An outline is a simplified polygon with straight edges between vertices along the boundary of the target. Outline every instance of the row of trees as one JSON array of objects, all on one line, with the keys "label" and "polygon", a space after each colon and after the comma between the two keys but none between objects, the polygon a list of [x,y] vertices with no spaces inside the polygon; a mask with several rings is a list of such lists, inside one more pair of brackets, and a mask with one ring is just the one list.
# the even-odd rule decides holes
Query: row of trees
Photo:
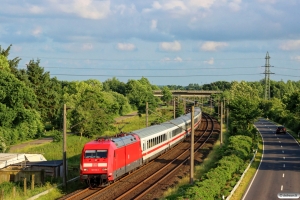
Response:
[{"label": "row of trees", "polygon": [[[126,83],[121,82],[116,78],[109,79],[103,82],[97,80],[75,81],[61,81],[54,77],[52,79],[49,72],[45,72],[43,67],[40,66],[40,60],[31,60],[27,65],[26,69],[18,69],[18,64],[21,58],[8,59],[11,46],[5,49],[0,48],[0,140],[8,145],[18,141],[41,136],[45,129],[52,129],[60,130],[62,127],[62,112],[63,104],[67,104],[68,110],[68,126],[72,131],[88,137],[104,134],[105,131],[115,129],[112,125],[114,117],[137,109],[140,114],[145,113],[146,101],[153,112],[161,102],[170,102],[172,98],[171,90],[223,90],[222,94],[214,96],[214,99],[227,99],[227,105],[230,109],[231,127],[232,132],[237,133],[248,129],[258,116],[263,116],[275,119],[281,122],[289,119],[292,115],[294,120],[299,120],[300,104],[299,94],[300,82],[290,81],[285,82],[281,81],[277,82],[271,80],[271,100],[263,100],[264,92],[264,84],[263,80],[255,82],[232,82],[220,81],[200,86],[199,84],[190,84],[186,87],[182,86],[159,86],[151,85],[148,79],[143,77],[139,80],[130,80]],[[160,99],[153,96],[152,90],[162,89],[163,97]],[[300,127],[294,123],[295,129]]]},{"label": "row of trees", "polygon": [[62,120],[63,104],[66,104],[68,108],[67,118],[68,127],[74,132],[89,137],[102,134],[108,130],[114,130],[113,123],[113,118],[136,109],[141,114],[145,112],[145,106],[148,101],[150,110],[155,110],[160,100],[152,95],[152,90],[159,88],[150,84],[146,77],[139,80],[130,80],[126,83],[121,82],[115,78],[101,82],[98,80],[74,81],[60,81],[56,77],[51,78],[49,72],[45,72],[43,67],[40,66],[40,60],[30,60],[25,69],[18,69],[17,66],[21,58],[8,59],[11,46],[5,49],[0,47],[0,147],[0,151],[5,151],[7,146],[16,142],[38,137],[42,136],[45,129],[49,129],[62,130]]}]

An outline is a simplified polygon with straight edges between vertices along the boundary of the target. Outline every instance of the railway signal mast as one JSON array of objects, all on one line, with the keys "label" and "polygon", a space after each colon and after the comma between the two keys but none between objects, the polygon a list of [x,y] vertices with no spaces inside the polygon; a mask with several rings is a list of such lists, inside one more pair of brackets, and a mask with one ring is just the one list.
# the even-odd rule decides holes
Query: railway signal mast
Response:
[{"label": "railway signal mast", "polygon": [[265,58],[266,60],[264,68],[265,66],[265,72],[262,74],[265,74],[265,94],[264,98],[265,100],[269,100],[270,98],[270,74],[275,74],[270,72],[270,67],[272,67],[274,66],[270,66],[269,60],[270,58],[268,51]]}]

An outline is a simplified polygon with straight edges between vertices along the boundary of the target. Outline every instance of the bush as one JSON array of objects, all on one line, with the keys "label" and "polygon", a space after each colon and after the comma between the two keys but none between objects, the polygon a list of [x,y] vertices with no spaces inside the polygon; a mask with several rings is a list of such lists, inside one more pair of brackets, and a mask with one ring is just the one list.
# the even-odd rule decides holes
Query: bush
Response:
[{"label": "bush", "polygon": [[49,134],[52,135],[53,138],[53,142],[61,142],[63,139],[63,133],[62,132],[57,130],[52,130],[54,131],[49,131]]}]

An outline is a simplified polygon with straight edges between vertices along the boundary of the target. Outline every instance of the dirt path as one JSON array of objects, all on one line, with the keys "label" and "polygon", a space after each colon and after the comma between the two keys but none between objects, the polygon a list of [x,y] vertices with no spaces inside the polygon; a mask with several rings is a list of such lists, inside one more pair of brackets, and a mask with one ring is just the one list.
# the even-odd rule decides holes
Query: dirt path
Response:
[{"label": "dirt path", "polygon": [[[53,138],[49,137],[45,137],[47,138],[43,138],[31,141],[25,142],[23,143],[10,146],[10,150],[7,152],[12,153],[17,151],[17,150],[25,148],[29,146],[33,146],[42,144],[52,142],[53,140]],[[135,111],[126,115],[115,118],[115,121],[118,122],[119,122],[128,118],[129,118],[133,117],[137,115],[137,111]]]},{"label": "dirt path", "polygon": [[45,137],[47,138],[43,138],[31,141],[25,142],[23,143],[10,146],[9,154],[10,153],[12,153],[17,151],[18,150],[25,148],[29,146],[33,146],[42,144],[52,142],[53,140],[53,138],[51,137]]}]

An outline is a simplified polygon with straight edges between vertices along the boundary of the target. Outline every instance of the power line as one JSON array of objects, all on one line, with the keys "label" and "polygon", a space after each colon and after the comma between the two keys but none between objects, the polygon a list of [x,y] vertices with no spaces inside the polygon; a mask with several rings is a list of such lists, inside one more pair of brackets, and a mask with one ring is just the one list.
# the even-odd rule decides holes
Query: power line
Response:
[{"label": "power line", "polygon": [[260,75],[260,73],[257,73],[253,74],[232,74],[214,75],[216,74],[206,75],[201,74],[195,75],[177,75],[163,76],[159,75],[147,76],[142,76],[144,75],[139,76],[129,75],[130,76],[125,75],[115,76],[117,75],[112,75],[94,74],[93,75],[87,74],[86,75],[80,74],[50,74],[53,76],[93,76],[110,77],[143,77],[141,76],[146,77],[193,77],[210,76],[237,76],[248,75],[246,76],[253,75]]},{"label": "power line", "polygon": [[[179,62],[177,59],[176,61],[176,57],[171,59],[168,57],[167,57],[160,59],[117,59],[111,58],[113,59],[101,58],[75,58],[57,57],[40,57],[32,56],[34,57],[28,56],[16,56],[20,58],[22,57],[25,58],[35,59],[33,58],[39,59],[43,58],[44,59],[48,59],[67,60],[85,60],[94,61],[92,60],[99,61],[132,61],[136,62],[141,61],[149,61],[166,62]],[[254,60],[254,59],[258,60],[265,59],[263,58],[256,58],[254,57],[252,58],[213,58],[215,60]],[[206,59],[182,59],[181,61],[186,61],[190,62],[199,61],[203,61],[203,62],[208,60],[212,58],[208,58]],[[167,58],[169,59],[164,59]]]},{"label": "power line", "polygon": [[160,70],[164,70],[168,71],[168,70],[172,71],[181,70],[193,70],[210,69],[222,69],[226,70],[230,69],[234,69],[259,68],[259,67],[224,67],[205,67],[187,68],[178,68],[180,69],[175,68],[169,69],[171,68],[153,68],[149,69],[141,68],[142,69],[134,68],[104,68],[88,67],[84,68],[84,67],[49,67],[45,67],[43,68],[48,68],[55,69],[53,68],[62,69],[79,69],[77,70],[85,69],[102,70],[120,70],[127,71],[131,70],[146,71],[151,71],[156,70],[154,71]]}]

